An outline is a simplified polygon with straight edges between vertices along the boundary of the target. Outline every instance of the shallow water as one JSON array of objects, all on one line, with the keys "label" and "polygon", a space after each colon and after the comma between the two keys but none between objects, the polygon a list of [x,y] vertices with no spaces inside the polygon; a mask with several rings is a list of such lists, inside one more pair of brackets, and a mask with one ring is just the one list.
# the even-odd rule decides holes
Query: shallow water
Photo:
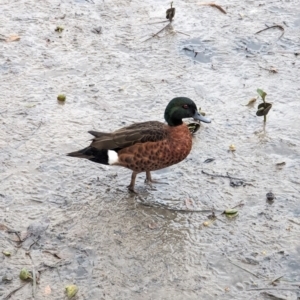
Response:
[{"label": "shallow water", "polygon": [[[285,299],[299,299],[300,211],[299,207],[300,175],[299,143],[300,53],[299,23],[300,9],[298,1],[233,1],[220,3],[227,13],[223,14],[215,8],[197,5],[193,2],[173,2],[177,10],[172,27],[152,39],[144,41],[167,24],[149,24],[164,20],[164,13],[169,4],[153,0],[147,3],[136,1],[13,1],[2,0],[0,6],[0,37],[18,34],[22,39],[14,42],[0,41],[0,64],[1,84],[0,107],[0,250],[12,251],[11,257],[0,256],[0,276],[10,275],[14,278],[8,283],[0,282],[0,297],[4,297],[21,285],[18,275],[22,267],[38,270],[43,267],[35,299],[63,299],[65,286],[73,283],[79,286],[78,299],[270,299],[271,295]],[[180,95],[192,98],[212,120],[212,124],[203,124],[194,137],[193,149],[187,159],[179,164],[153,173],[154,178],[167,184],[144,185],[144,174],[139,175],[136,185],[139,196],[128,194],[127,189],[131,172],[125,169],[108,167],[66,157],[65,153],[84,147],[91,138],[87,132],[92,129],[110,131],[134,122],[150,120],[162,120],[165,107],[169,100]],[[264,133],[262,118],[255,117],[257,103],[252,107],[245,106],[256,94],[257,87],[267,91],[267,100],[273,104]],[[231,188],[229,178],[213,178],[204,174],[201,170],[213,174],[225,174],[244,179],[249,185]],[[31,282],[12,295],[10,299],[32,299],[32,287]],[[17,248],[17,236],[6,228],[21,232],[23,238],[30,223],[33,231],[21,247]],[[229,219],[220,213],[225,209],[234,207],[242,202],[237,218]],[[282,32],[275,28],[256,34],[260,29],[280,23],[285,29],[284,35],[278,39]],[[203,54],[195,57],[182,48],[191,46]],[[271,190],[277,197],[273,203],[267,203],[265,194]],[[63,106],[55,99],[61,92],[68,96]],[[219,218],[212,223],[208,218],[213,209]],[[95,34],[91,30],[102,25],[102,34]],[[283,275],[276,287],[269,283]],[[55,32],[56,25],[65,27],[62,33]],[[234,153],[227,151],[232,143],[237,147]],[[208,158],[216,158],[210,163],[203,163]],[[43,266],[57,264],[55,269]],[[270,68],[276,69],[277,73],[268,72]]]}]

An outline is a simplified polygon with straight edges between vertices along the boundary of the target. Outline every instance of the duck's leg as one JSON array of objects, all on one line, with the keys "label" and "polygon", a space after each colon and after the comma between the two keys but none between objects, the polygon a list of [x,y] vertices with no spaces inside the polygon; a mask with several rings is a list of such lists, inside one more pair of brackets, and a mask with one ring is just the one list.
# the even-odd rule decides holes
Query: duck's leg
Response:
[{"label": "duck's leg", "polygon": [[153,182],[150,171],[146,171],[146,177],[145,182],[148,183],[152,183]]},{"label": "duck's leg", "polygon": [[132,172],[131,181],[129,187],[128,185],[128,190],[131,192],[136,193],[134,189],[136,177],[138,173],[136,172]]},{"label": "duck's leg", "polygon": [[155,180],[153,180],[151,175],[150,171],[146,171],[146,177],[145,182],[150,184],[153,183],[162,183],[162,182]]},{"label": "duck's leg", "polygon": [[145,183],[146,183],[150,184],[151,187],[151,182],[152,183],[163,184],[167,184],[169,183],[159,181],[152,179],[152,177],[150,171],[146,171],[146,176]]}]

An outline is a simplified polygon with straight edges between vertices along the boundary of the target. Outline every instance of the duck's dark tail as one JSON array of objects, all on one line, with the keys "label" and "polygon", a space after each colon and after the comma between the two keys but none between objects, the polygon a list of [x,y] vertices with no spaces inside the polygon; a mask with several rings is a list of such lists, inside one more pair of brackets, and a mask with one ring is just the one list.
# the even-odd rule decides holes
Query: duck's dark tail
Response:
[{"label": "duck's dark tail", "polygon": [[111,150],[103,149],[99,149],[101,150],[92,147],[88,147],[81,150],[66,154],[68,156],[80,158],[85,158],[91,161],[102,164],[109,165],[109,158],[108,151],[112,151]]}]

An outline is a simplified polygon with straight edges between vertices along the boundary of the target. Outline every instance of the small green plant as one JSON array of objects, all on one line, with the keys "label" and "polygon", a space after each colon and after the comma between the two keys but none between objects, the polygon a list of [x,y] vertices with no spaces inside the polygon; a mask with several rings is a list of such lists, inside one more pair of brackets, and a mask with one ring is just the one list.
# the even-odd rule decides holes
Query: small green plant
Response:
[{"label": "small green plant", "polygon": [[22,268],[22,270],[21,270],[19,275],[20,279],[25,281],[26,280],[31,279],[32,281],[32,273],[27,270],[26,268]]},{"label": "small green plant", "polygon": [[57,26],[55,29],[55,31],[60,33],[65,29],[61,26]]},{"label": "small green plant", "polygon": [[57,100],[63,102],[66,100],[66,95],[64,94],[60,94],[57,96]]},{"label": "small green plant", "polygon": [[263,101],[264,102],[258,105],[258,109],[256,113],[257,116],[264,116],[264,123],[266,123],[266,117],[272,106],[272,104],[265,101],[265,99],[266,95],[268,94],[261,89],[257,89],[257,91],[259,95]]},{"label": "small green plant", "polygon": [[75,285],[69,285],[65,287],[67,295],[69,299],[73,298],[77,293],[78,291],[78,287]]}]

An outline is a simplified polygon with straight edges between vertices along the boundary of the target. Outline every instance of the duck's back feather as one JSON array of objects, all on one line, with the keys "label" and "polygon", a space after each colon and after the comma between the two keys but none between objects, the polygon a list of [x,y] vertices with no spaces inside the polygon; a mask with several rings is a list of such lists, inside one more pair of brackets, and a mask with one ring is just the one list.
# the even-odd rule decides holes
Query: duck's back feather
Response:
[{"label": "duck's back feather", "polygon": [[168,136],[168,126],[163,123],[156,121],[147,121],[149,122],[137,123],[133,124],[129,126],[125,127],[111,133],[98,132],[94,131],[89,131],[89,133],[95,136],[90,146],[97,149],[122,149],[133,145],[137,143],[154,142],[160,141],[166,139]]}]

